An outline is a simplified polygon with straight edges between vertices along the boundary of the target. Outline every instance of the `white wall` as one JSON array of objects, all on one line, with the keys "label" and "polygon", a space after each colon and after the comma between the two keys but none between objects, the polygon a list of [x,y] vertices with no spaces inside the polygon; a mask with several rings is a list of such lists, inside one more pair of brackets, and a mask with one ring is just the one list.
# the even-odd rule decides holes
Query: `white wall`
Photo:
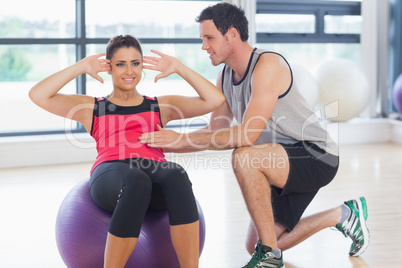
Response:
[{"label": "white wall", "polygon": [[[389,72],[390,35],[390,4],[389,0],[362,0],[362,13],[363,19],[361,37],[361,66],[364,72],[366,73],[370,83],[370,103],[368,108],[366,109],[365,114],[372,117],[376,116],[379,111],[377,111],[377,104],[380,96],[381,103],[387,98],[379,92],[384,91],[386,92],[389,86],[388,82]],[[382,95],[386,98],[381,99]]]}]

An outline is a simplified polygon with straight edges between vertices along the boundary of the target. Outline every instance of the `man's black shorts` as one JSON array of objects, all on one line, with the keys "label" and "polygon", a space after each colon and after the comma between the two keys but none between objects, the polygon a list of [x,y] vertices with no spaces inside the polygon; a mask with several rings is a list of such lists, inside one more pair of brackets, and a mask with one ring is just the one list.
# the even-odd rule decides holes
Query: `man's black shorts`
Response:
[{"label": "man's black shorts", "polygon": [[327,153],[314,144],[304,141],[293,144],[280,144],[286,150],[289,160],[289,174],[287,182],[283,189],[271,185],[272,192],[271,196],[275,222],[281,223],[289,232],[293,229],[300,219],[305,210],[317,193],[320,188],[328,184],[335,176],[337,172],[339,164],[339,157]]}]

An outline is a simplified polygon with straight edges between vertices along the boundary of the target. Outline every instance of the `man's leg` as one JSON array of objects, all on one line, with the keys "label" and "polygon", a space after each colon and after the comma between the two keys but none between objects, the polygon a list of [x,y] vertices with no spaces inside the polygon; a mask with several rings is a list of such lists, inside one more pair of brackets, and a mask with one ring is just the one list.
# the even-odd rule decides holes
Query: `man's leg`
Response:
[{"label": "man's leg", "polygon": [[[289,176],[289,170],[290,162],[288,154],[282,146],[278,144],[265,144],[257,146],[240,148],[234,152],[234,167],[235,173],[243,192],[251,192],[245,198],[252,219],[250,223],[246,245],[247,249],[250,253],[254,252],[254,247],[258,240],[266,241],[273,244],[268,244],[284,250],[288,249],[298,244],[319,231],[325,228],[334,226],[340,221],[342,212],[340,207],[333,208],[301,219],[289,233],[284,226],[278,222],[271,223],[269,232],[266,232],[267,224],[263,222],[256,223],[255,220],[259,221],[258,215],[264,215],[264,212],[258,212],[255,218],[252,213],[257,209],[264,210],[268,206],[268,213],[272,218],[270,219],[274,222],[271,203],[273,197],[278,198],[271,193],[271,189],[269,183],[283,189]],[[303,153],[298,154],[297,147],[293,149],[297,151],[288,152],[295,156],[298,162],[296,165],[307,165],[303,168],[309,169],[308,164],[310,160],[302,159]],[[316,193],[313,192],[305,197],[298,196],[302,199],[292,199],[292,202],[309,203]],[[298,177],[309,176],[306,170],[305,174],[296,175]],[[264,235],[268,235],[271,234],[270,238],[266,239]],[[262,159],[258,162],[256,158]],[[273,227],[274,233],[271,233]]]},{"label": "man's leg", "polygon": [[278,247],[275,232],[275,226],[273,212],[271,202],[271,184],[283,189],[286,184],[289,172],[289,163],[287,154],[284,148],[278,144],[264,144],[251,147],[243,147],[236,149],[233,153],[233,169],[241,189],[249,212],[258,233],[258,237],[261,241],[262,245],[268,246],[277,251]]},{"label": "man's leg", "polygon": [[[301,219],[291,232],[286,231],[285,227],[278,223],[275,223],[275,229],[278,247],[282,250],[286,250],[300,243],[311,236],[320,231],[326,228],[330,227],[334,227],[340,221],[341,217],[341,207],[336,207]],[[254,247],[258,239],[257,233],[253,222],[251,220],[250,222],[246,244],[247,250],[251,255],[254,251]]]},{"label": "man's leg", "polygon": [[[287,232],[284,227],[279,224],[278,228],[278,244],[282,250],[288,249],[300,243],[309,237],[318,232],[326,228],[330,227],[334,227],[340,221],[341,217],[341,207],[336,207],[301,219],[291,232]],[[284,232],[280,233],[283,228]]]},{"label": "man's leg", "polygon": [[[318,232],[329,227],[335,227],[345,235],[345,237],[350,237],[352,240],[352,244],[350,248],[349,255],[355,257],[361,255],[366,249],[370,241],[370,235],[366,224],[367,218],[367,207],[364,196],[358,199],[346,201],[345,204],[301,219],[291,232],[286,231],[286,228],[280,224],[276,222],[275,227],[278,247],[282,250],[286,250],[298,244]],[[246,243],[246,247],[249,253],[252,254],[254,250],[254,246],[258,239],[258,236],[253,222],[251,220],[249,227]]]}]

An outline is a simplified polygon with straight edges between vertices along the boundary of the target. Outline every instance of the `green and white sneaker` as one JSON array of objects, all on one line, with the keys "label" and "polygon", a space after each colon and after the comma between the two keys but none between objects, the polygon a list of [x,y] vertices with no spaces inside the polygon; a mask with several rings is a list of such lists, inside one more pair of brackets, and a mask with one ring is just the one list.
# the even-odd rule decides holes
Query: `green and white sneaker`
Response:
[{"label": "green and white sneaker", "polygon": [[349,236],[353,242],[350,248],[349,255],[352,256],[358,256],[364,252],[368,246],[370,238],[369,231],[366,224],[367,219],[368,215],[366,201],[364,197],[360,197],[359,199],[350,200],[343,203],[350,208],[351,212],[348,218],[341,224],[337,224],[335,227],[344,234],[345,237]]},{"label": "green and white sneaker", "polygon": [[260,239],[256,245],[255,250],[253,254],[251,260],[242,268],[284,268],[285,266],[283,260],[283,256],[281,251],[281,256],[280,258],[276,258],[270,247],[263,245],[262,244]]}]

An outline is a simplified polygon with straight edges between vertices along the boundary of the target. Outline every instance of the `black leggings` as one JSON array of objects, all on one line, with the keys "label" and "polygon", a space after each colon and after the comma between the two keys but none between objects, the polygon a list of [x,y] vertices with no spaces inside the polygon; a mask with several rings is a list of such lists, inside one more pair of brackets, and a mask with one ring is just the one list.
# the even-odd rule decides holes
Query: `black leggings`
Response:
[{"label": "black leggings", "polygon": [[111,222],[109,228],[109,232],[118,237],[138,237],[140,232],[142,222],[147,210],[168,210],[169,220],[170,225],[176,225],[192,223],[198,220],[198,211],[192,189],[192,185],[185,170],[178,164],[170,162],[159,162],[146,159],[133,159],[125,161],[105,162],[96,167],[91,175],[90,182],[90,193],[95,203],[100,207],[108,211],[113,211]]}]

